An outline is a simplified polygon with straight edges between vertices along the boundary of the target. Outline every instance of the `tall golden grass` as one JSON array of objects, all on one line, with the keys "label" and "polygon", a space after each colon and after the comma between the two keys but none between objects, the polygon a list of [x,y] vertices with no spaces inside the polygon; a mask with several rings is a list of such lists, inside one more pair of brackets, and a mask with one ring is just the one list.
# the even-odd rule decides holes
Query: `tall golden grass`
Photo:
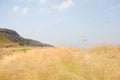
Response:
[{"label": "tall golden grass", "polygon": [[11,55],[7,55],[2,58],[4,59],[0,59],[0,80],[120,80],[120,47],[115,47],[103,46],[101,47],[97,47],[93,48],[90,50],[84,50],[69,48],[31,48],[29,51],[25,52],[19,51],[19,50],[15,52],[10,52],[13,54]]}]

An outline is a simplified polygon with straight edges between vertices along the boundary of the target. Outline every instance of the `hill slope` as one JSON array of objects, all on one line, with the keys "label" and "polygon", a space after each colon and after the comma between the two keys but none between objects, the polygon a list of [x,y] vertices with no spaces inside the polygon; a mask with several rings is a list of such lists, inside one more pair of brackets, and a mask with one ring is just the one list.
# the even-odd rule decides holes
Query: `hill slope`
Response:
[{"label": "hill slope", "polygon": [[7,47],[14,46],[18,46],[19,44],[11,41],[2,33],[0,31],[0,47]]},{"label": "hill slope", "polygon": [[21,37],[16,31],[8,29],[2,28],[0,28],[0,44],[4,44],[2,43],[7,44],[8,44],[12,43],[17,44],[28,46],[39,46],[43,47],[47,46],[51,46],[52,45],[41,43],[43,42],[35,41],[37,40],[28,39]]}]

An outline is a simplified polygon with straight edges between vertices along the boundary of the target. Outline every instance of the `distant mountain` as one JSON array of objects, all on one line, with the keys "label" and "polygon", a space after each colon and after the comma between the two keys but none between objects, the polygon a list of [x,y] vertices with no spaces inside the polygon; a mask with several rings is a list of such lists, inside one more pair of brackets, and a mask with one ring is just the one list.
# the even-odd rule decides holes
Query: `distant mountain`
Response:
[{"label": "distant mountain", "polygon": [[51,45],[47,44],[34,40],[21,37],[16,31],[4,28],[0,28],[0,44],[5,44],[5,45],[9,43],[10,44],[18,45],[29,46],[34,46],[47,47],[54,47]]}]

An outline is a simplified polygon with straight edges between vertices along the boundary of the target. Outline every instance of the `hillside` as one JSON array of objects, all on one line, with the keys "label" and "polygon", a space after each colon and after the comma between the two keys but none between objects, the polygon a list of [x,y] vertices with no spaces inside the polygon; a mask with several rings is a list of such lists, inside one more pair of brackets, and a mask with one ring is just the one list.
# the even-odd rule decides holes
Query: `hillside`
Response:
[{"label": "hillside", "polygon": [[21,37],[16,31],[8,29],[2,28],[0,28],[0,44],[2,44],[2,46],[8,45],[12,45],[10,46],[14,45],[18,45],[19,43],[19,45],[30,46],[38,46],[43,47],[50,46],[51,48],[51,45],[47,44],[34,40]]},{"label": "hillside", "polygon": [[0,32],[0,47],[6,47],[15,46],[19,46],[18,43],[13,42],[8,39],[4,34]]}]

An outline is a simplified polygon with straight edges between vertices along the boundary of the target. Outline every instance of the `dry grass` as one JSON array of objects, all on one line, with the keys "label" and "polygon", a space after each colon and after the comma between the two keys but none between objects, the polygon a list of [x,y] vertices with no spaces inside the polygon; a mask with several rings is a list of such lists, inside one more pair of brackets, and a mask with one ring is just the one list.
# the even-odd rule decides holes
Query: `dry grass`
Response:
[{"label": "dry grass", "polygon": [[80,50],[81,49],[63,48],[33,48],[27,51],[28,52],[20,51],[19,50],[14,52],[13,49],[11,51],[12,55],[7,55],[2,58],[4,59],[0,59],[0,80],[120,80],[120,47],[111,47],[104,46],[100,47],[96,47],[88,51]]}]

